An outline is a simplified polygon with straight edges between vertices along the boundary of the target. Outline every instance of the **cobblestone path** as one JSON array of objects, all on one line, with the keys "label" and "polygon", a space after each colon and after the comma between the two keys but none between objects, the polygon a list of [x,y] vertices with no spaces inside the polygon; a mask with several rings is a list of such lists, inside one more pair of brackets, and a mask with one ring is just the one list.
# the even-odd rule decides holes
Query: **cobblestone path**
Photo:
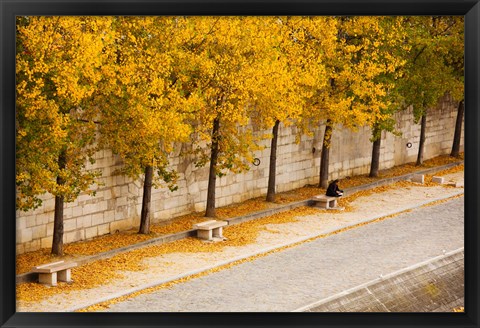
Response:
[{"label": "cobblestone path", "polygon": [[390,219],[367,225],[325,238],[319,239],[206,276],[175,285],[170,289],[165,289],[149,294],[145,294],[111,306],[105,311],[120,312],[282,312],[291,311],[379,277],[440,255],[444,250],[448,252],[464,246],[464,198],[460,197],[441,204],[417,209]]}]

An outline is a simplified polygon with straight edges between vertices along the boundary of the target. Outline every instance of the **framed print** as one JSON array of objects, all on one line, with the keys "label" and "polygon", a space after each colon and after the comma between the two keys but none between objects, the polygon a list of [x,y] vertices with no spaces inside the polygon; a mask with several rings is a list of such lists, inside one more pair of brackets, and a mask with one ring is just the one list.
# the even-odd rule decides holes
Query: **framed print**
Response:
[{"label": "framed print", "polygon": [[[1,193],[0,198],[0,259],[0,327],[38,327],[42,326],[61,327],[231,327],[363,327],[479,327],[479,321],[479,250],[478,237],[480,233],[478,225],[479,144],[479,111],[480,5],[477,0],[460,1],[456,0],[398,0],[394,1],[382,0],[287,0],[283,1],[265,0],[230,1],[214,0],[153,0],[139,1],[103,0],[97,1],[75,0],[71,1],[17,0],[0,0],[1,29],[0,56],[1,67],[0,108],[1,127],[0,176]],[[20,38],[17,23],[19,18],[36,16],[86,16],[101,17],[174,16],[191,17],[214,16],[256,16],[260,17],[281,16],[295,17],[308,16],[342,16],[459,16],[464,18],[464,109],[465,214],[464,239],[465,287],[463,312],[420,313],[356,312],[282,312],[198,312],[192,311],[178,312],[119,312],[115,313],[95,312],[22,312],[17,310],[16,269],[17,240],[24,237],[16,229],[18,181],[17,167],[19,146],[16,142],[19,125],[16,119],[18,100],[17,86],[18,70],[17,54]],[[47,276],[46,281],[52,285],[56,284],[57,277],[69,281],[69,267],[61,273]],[[223,238],[221,227],[215,226],[201,236],[208,239]],[[254,169],[264,167],[266,160],[259,155],[251,158],[250,163]],[[166,115],[158,118],[158,122],[169,119],[170,129],[179,131],[184,128]],[[304,147],[309,156],[317,156],[322,143],[309,147]],[[157,100],[161,96],[154,94],[147,84],[138,98],[146,95]],[[401,145],[407,153],[417,146],[413,140],[402,141]],[[164,181],[174,180],[175,176],[162,167],[158,174],[163,174]],[[90,46],[90,40],[78,42],[93,53],[98,50]],[[182,103],[177,107],[195,106],[196,95],[191,97],[193,103]],[[72,182],[72,189],[91,178],[86,176],[84,181]],[[233,157],[226,161],[225,167],[234,165]],[[74,103],[75,93],[64,98]],[[107,86],[112,93],[118,90],[113,86]],[[116,126],[110,129],[121,136]],[[111,106],[123,106],[119,100]],[[253,84],[259,81],[251,78],[248,83]],[[152,78],[148,84],[159,83]],[[111,111],[112,118],[120,113]],[[27,101],[37,101],[32,95]],[[44,273],[41,267],[37,265],[38,272]],[[132,88],[138,81],[132,79]],[[234,100],[241,103],[241,96]],[[62,65],[70,67],[66,60]],[[191,92],[182,90],[181,95]],[[212,121],[213,130],[217,121]],[[355,58],[358,64],[362,58]],[[91,120],[96,123],[93,113]],[[197,229],[205,228],[196,224]],[[186,85],[191,80],[183,80]],[[167,98],[177,96],[172,93]],[[239,83],[238,88],[246,87]],[[59,132],[52,128],[52,133]],[[84,232],[82,238],[87,239]],[[278,89],[282,88],[279,81]],[[107,32],[103,37],[108,38]]]}]

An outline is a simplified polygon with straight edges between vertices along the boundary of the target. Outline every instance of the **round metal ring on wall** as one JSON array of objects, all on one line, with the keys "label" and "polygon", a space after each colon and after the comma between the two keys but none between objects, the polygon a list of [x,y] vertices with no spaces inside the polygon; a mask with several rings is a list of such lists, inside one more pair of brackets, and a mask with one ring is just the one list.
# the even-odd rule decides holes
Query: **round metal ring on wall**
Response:
[{"label": "round metal ring on wall", "polygon": [[407,148],[411,148],[412,147],[412,143],[410,142],[409,142],[406,144]]},{"label": "round metal ring on wall", "polygon": [[253,162],[253,165],[258,166],[259,166],[261,162],[259,158],[255,158]]}]

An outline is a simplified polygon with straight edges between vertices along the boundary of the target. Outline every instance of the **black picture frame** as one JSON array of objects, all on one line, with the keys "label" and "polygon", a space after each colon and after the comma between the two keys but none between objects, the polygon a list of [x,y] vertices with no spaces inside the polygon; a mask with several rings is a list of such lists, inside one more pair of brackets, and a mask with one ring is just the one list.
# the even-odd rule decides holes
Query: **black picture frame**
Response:
[{"label": "black picture frame", "polygon": [[[1,102],[0,113],[1,130],[0,135],[0,260],[0,327],[196,327],[228,326],[243,327],[268,327],[272,326],[313,327],[479,327],[479,247],[478,204],[480,200],[478,192],[479,150],[480,145],[479,132],[480,123],[478,115],[480,92],[479,82],[480,38],[480,5],[477,0],[327,0],[230,0],[145,0],[141,1],[101,0],[97,1],[85,0],[0,0],[0,60],[1,64],[0,95]],[[313,313],[93,313],[16,313],[15,308],[15,93],[15,16],[20,15],[190,15],[465,15],[465,109],[465,313],[459,313]]]}]

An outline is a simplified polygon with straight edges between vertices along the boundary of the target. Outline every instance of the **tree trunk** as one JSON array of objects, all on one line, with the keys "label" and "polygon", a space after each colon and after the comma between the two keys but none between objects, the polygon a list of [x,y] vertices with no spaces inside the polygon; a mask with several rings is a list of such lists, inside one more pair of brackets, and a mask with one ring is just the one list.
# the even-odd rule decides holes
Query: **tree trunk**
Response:
[{"label": "tree trunk", "polygon": [[457,116],[454,136],[451,154],[450,156],[455,157],[459,157],[462,127],[462,123],[464,114],[464,100],[463,100],[459,102]]},{"label": "tree trunk", "polygon": [[372,177],[378,177],[379,165],[380,152],[381,144],[381,138],[379,138],[373,142],[372,154],[371,167],[369,176]]},{"label": "tree trunk", "polygon": [[416,166],[419,166],[423,164],[424,150],[424,146],[426,138],[426,119],[427,115],[426,110],[425,112],[422,116],[421,121],[421,130],[419,146],[418,154],[416,164]]},{"label": "tree trunk", "polygon": [[331,140],[331,137],[333,130],[330,119],[328,119],[326,123],[325,131],[322,146],[321,160],[320,167],[320,172],[319,187],[325,189],[328,187],[329,165],[329,152]]},{"label": "tree trunk", "polygon": [[[63,221],[64,205],[64,195],[56,195],[55,198],[54,223],[54,227],[52,245],[51,253],[59,256],[63,255],[64,250],[63,247],[64,223]],[[58,161],[59,169],[61,170],[65,169],[66,163],[66,151],[63,149],[59,156]],[[58,175],[56,181],[59,186],[64,185],[65,181]]]},{"label": "tree trunk", "polygon": [[139,233],[142,234],[146,234],[150,233],[150,224],[151,202],[151,195],[153,176],[153,167],[148,165],[145,169],[145,177],[143,189],[142,208],[141,213]]},{"label": "tree trunk", "polygon": [[277,151],[278,131],[280,120],[276,120],[275,124],[272,130],[273,136],[271,142],[271,150],[270,159],[269,174],[268,187],[267,192],[266,201],[271,202],[275,202],[275,196],[276,174],[276,161]]},{"label": "tree trunk", "polygon": [[216,217],[215,201],[216,177],[216,168],[218,159],[219,149],[219,137],[220,119],[218,116],[214,121],[212,133],[212,141],[211,150],[210,167],[208,184],[207,201],[205,217]]},{"label": "tree trunk", "polygon": [[372,150],[371,165],[369,177],[378,177],[379,165],[380,154],[381,142],[381,130],[377,124],[376,123],[373,127],[372,132],[372,136],[374,141],[373,144]]}]

